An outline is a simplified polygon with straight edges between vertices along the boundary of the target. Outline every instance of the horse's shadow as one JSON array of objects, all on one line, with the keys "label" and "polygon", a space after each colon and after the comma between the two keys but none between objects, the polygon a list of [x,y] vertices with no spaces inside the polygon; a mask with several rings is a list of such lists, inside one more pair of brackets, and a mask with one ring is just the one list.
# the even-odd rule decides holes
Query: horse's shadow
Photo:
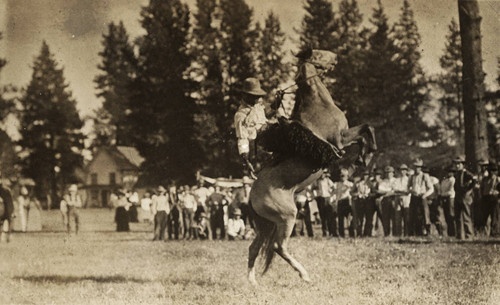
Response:
[{"label": "horse's shadow", "polygon": [[107,276],[77,276],[55,275],[26,275],[24,276],[16,276],[12,278],[15,280],[20,280],[32,282],[37,283],[44,283],[61,284],[74,283],[86,281],[90,281],[98,283],[125,283],[130,282],[143,284],[144,283],[150,282],[150,280],[137,278],[126,277],[121,275]]}]

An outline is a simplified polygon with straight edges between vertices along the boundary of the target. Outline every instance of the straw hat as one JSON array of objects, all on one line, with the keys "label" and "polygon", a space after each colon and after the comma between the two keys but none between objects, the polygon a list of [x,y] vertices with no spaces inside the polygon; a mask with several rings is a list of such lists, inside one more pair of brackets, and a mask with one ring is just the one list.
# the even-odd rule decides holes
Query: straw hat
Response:
[{"label": "straw hat", "polygon": [[76,184],[71,184],[69,188],[67,189],[71,192],[77,192],[78,190],[78,188]]},{"label": "straw hat", "polygon": [[242,214],[241,210],[238,208],[237,208],[233,211],[233,215],[236,216],[237,215],[241,216]]}]

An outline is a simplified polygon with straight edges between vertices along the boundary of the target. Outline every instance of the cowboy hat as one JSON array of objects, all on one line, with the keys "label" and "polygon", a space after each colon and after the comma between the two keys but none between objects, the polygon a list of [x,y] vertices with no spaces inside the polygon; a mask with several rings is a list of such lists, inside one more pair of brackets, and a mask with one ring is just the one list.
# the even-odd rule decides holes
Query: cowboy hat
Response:
[{"label": "cowboy hat", "polygon": [[233,211],[233,215],[236,216],[237,215],[241,216],[242,214],[241,210],[238,208],[237,208]]},{"label": "cowboy hat", "polygon": [[462,156],[458,156],[452,161],[455,163],[465,163],[465,158]]},{"label": "cowboy hat", "polygon": [[68,189],[68,191],[73,192],[77,192],[78,190],[78,188],[76,184],[71,184]]},{"label": "cowboy hat", "polygon": [[408,170],[408,166],[405,164],[401,164],[399,168],[401,170]]},{"label": "cowboy hat", "polygon": [[241,88],[239,91],[252,95],[257,96],[264,96],[268,94],[261,88],[260,82],[258,79],[254,78],[248,78],[243,81],[243,83]]},{"label": "cowboy hat", "polygon": [[423,167],[423,160],[421,159],[416,159],[413,164],[415,167]]},{"label": "cowboy hat", "polygon": [[394,168],[391,166],[386,166],[384,171],[387,173],[390,172],[394,172]]}]

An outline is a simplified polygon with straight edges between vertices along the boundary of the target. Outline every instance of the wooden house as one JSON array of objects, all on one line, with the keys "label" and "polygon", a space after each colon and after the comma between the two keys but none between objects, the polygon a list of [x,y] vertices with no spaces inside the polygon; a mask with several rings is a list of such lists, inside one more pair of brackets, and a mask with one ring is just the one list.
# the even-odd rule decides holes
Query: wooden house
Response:
[{"label": "wooden house", "polygon": [[110,194],[117,189],[123,187],[128,189],[132,189],[136,183],[138,179],[140,171],[140,165],[144,160],[136,149],[132,147],[122,146],[109,146],[98,148],[94,155],[92,160],[87,166],[85,170],[86,175],[84,188],[87,193],[87,207],[109,207]]}]

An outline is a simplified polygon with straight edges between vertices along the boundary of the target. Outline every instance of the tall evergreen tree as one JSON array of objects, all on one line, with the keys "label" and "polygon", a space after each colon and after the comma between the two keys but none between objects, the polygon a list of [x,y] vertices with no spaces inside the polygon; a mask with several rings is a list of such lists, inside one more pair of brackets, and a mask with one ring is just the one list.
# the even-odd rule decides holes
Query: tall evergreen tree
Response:
[{"label": "tall evergreen tree", "polygon": [[193,69],[199,82],[199,98],[198,105],[199,111],[195,118],[196,124],[197,139],[203,149],[204,154],[203,173],[207,175],[219,176],[226,175],[229,171],[227,166],[231,157],[226,142],[221,140],[229,133],[223,129],[228,127],[224,124],[227,112],[224,100],[223,87],[223,74],[221,61],[220,38],[217,26],[219,9],[216,0],[197,0],[197,12],[195,15],[195,23],[193,31],[194,45],[192,51],[196,57],[195,68]]},{"label": "tall evergreen tree", "polygon": [[122,21],[117,25],[112,22],[108,25],[108,33],[103,35],[103,49],[99,54],[102,60],[98,67],[101,72],[95,79],[97,92],[97,96],[104,99],[102,108],[111,115],[110,124],[114,125],[116,135],[107,141],[114,142],[119,145],[131,145],[128,135],[130,131],[126,123],[127,103],[130,98],[129,86],[131,81],[135,76],[137,65],[137,61],[135,57],[133,48],[129,41],[128,35]]},{"label": "tall evergreen tree", "polygon": [[286,38],[284,33],[282,32],[279,19],[271,10],[268,15],[265,21],[265,25],[261,32],[259,40],[257,53],[258,53],[259,74],[260,76],[262,87],[267,93],[277,89],[280,84],[288,80],[290,76],[291,68],[290,64],[285,61],[285,53],[283,48]]},{"label": "tall evergreen tree", "polygon": [[362,119],[370,122],[377,127],[382,127],[390,123],[391,117],[397,114],[398,105],[394,102],[394,91],[392,86],[396,80],[395,72],[396,66],[392,59],[396,56],[396,51],[392,38],[387,16],[380,0],[379,0],[377,7],[373,9],[372,16],[369,21],[373,26],[373,32],[370,33],[368,38],[369,48],[366,53],[364,72],[367,77],[367,82],[362,90],[365,97],[365,103],[363,108]]},{"label": "tall evergreen tree", "polygon": [[62,68],[58,68],[53,55],[44,40],[39,57],[34,60],[32,78],[20,101],[23,107],[20,130],[22,137],[18,144],[24,149],[26,156],[22,161],[23,173],[36,181],[36,194],[41,197],[49,193],[56,204],[65,185],[74,181],[74,169],[82,164],[81,150],[83,146],[83,138],[81,132],[82,122],[76,109],[76,103],[72,96],[64,77]]},{"label": "tall evergreen tree", "polygon": [[440,99],[443,111],[440,112],[441,118],[447,130],[451,130],[457,136],[461,135],[463,123],[462,86],[462,59],[461,48],[460,31],[458,25],[453,18],[448,28],[449,30],[446,36],[445,47],[443,55],[440,58],[440,65],[445,72],[439,76],[437,80],[439,85],[444,90],[444,96]]},{"label": "tall evergreen tree", "polygon": [[338,37],[334,34],[338,27],[331,2],[327,0],[306,0],[304,7],[306,14],[303,19],[301,29],[298,31],[300,35],[300,44],[302,48],[307,47],[311,47],[314,49],[329,50],[333,51],[337,49],[338,45]]},{"label": "tall evergreen tree", "polygon": [[188,181],[193,179],[196,171],[200,165],[200,149],[198,144],[195,140],[194,123],[195,103],[191,95],[195,85],[184,75],[190,65],[193,58],[187,53],[188,36],[190,28],[189,17],[189,8],[178,0],[166,1],[150,0],[149,4],[141,10],[141,24],[146,33],[140,40],[139,51],[139,66],[136,78],[131,86],[131,98],[129,104],[130,113],[128,119],[133,140],[141,155],[145,158],[144,167],[144,177],[146,183],[164,183],[170,180]]},{"label": "tall evergreen tree", "polygon": [[361,30],[362,17],[356,0],[342,0],[339,5],[339,16],[337,22],[338,26],[335,33],[338,37],[339,46],[336,51],[338,62],[331,76],[336,80],[331,86],[333,98],[340,103],[342,108],[346,110],[348,118],[351,124],[359,124],[359,115],[362,109],[361,87],[366,76],[363,72],[364,64],[364,58],[367,46],[367,42],[366,31]]},{"label": "tall evergreen tree", "polygon": [[419,62],[421,57],[420,48],[421,39],[413,13],[408,0],[404,0],[399,19],[394,25],[393,36],[397,52],[395,59],[396,67],[396,80],[394,89],[395,97],[394,101],[399,109],[399,115],[393,118],[395,126],[403,127],[407,137],[399,137],[400,139],[405,138],[409,140],[417,141],[424,138],[426,127],[420,116],[421,108],[428,98],[427,82],[422,68]]}]

